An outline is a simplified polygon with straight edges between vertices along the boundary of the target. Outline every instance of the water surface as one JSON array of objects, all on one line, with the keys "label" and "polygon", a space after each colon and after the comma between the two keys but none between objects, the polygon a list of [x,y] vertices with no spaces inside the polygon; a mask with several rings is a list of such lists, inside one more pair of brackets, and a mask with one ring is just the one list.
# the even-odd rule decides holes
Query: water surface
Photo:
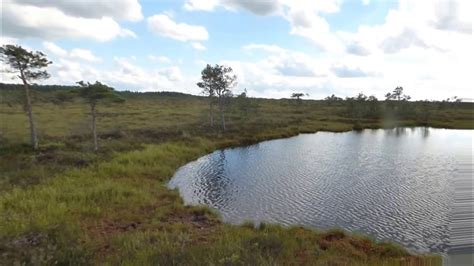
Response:
[{"label": "water surface", "polygon": [[473,251],[474,229],[472,159],[472,131],[419,128],[398,128],[387,130],[364,130],[359,132],[303,134],[292,138],[267,141],[246,147],[220,150],[205,156],[180,168],[168,185],[172,188],[178,188],[186,204],[203,204],[217,209],[226,223],[241,223],[245,221],[278,223],[286,225],[300,225],[321,229],[339,227],[352,231],[368,234],[380,240],[395,241],[416,252],[459,253],[465,254]]}]

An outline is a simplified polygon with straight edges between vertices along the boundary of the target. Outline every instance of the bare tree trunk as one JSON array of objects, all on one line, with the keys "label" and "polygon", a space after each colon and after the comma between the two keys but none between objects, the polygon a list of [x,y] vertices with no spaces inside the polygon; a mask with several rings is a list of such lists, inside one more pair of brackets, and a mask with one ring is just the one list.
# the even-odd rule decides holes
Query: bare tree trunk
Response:
[{"label": "bare tree trunk", "polygon": [[31,141],[32,146],[34,150],[37,150],[39,145],[38,140],[36,128],[33,115],[31,100],[29,88],[26,79],[22,70],[19,72],[21,73],[21,77],[25,91],[26,99],[26,111],[28,116],[30,129]]},{"label": "bare tree trunk", "polygon": [[214,120],[212,107],[213,107],[212,101],[212,97],[210,97],[209,100],[209,104],[210,120],[210,124],[212,128],[214,125]]},{"label": "bare tree trunk", "polygon": [[222,130],[225,131],[226,129],[225,120],[224,109],[224,105],[222,97],[219,97],[219,107],[221,114],[221,120]]},{"label": "bare tree trunk", "polygon": [[96,125],[96,105],[95,103],[91,103],[91,113],[92,119],[91,124],[92,122],[91,126],[93,138],[94,150],[95,152],[98,151],[98,143]]}]

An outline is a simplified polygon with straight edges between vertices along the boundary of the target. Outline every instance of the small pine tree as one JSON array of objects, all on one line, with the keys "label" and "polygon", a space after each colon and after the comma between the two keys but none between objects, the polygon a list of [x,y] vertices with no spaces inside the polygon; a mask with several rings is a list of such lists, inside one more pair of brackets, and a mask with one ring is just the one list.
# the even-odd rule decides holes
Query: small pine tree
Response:
[{"label": "small pine tree", "polygon": [[228,101],[226,99],[232,96],[232,88],[236,87],[236,82],[237,76],[232,74],[232,68],[216,64],[214,67],[208,64],[201,72],[201,77],[202,81],[197,83],[197,86],[203,89],[203,93],[210,98],[210,104],[211,126],[213,125],[212,106],[212,101],[213,97],[218,97],[218,103],[221,116],[221,128],[225,131],[226,127],[224,110],[225,112],[225,106]]},{"label": "small pine tree", "polygon": [[46,79],[50,77],[47,71],[42,69],[47,67],[51,63],[42,52],[37,51],[35,52],[29,51],[17,45],[5,45],[0,48],[0,60],[10,66],[11,70],[5,72],[19,73],[18,77],[22,81],[25,93],[25,105],[30,127],[31,143],[33,149],[37,150],[39,144],[36,126],[32,107],[32,103],[29,85],[31,81],[42,79]]},{"label": "small pine tree", "polygon": [[89,104],[91,113],[91,131],[93,139],[94,151],[98,151],[99,147],[98,144],[97,129],[96,125],[97,115],[97,104],[100,102],[123,102],[124,100],[115,92],[113,88],[109,87],[108,86],[97,81],[95,83],[91,83],[81,81],[77,83],[80,87],[77,93],[82,98]]}]

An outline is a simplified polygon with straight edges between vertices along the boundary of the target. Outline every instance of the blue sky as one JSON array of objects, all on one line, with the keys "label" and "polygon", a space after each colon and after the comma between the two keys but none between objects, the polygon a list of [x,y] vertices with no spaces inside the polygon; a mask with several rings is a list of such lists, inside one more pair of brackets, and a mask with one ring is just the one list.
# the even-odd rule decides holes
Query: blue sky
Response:
[{"label": "blue sky", "polygon": [[[280,0],[224,0],[140,1],[136,0],[96,1],[66,1],[5,0],[2,6],[2,43],[17,43],[29,49],[44,51],[53,62],[50,68],[51,78],[42,83],[73,84],[79,80],[100,80],[120,90],[153,91],[170,90],[198,94],[199,90],[195,84],[199,79],[199,73],[206,63],[228,65],[234,68],[240,80],[235,92],[247,89],[252,97],[286,98],[293,92],[306,92],[313,98],[321,98],[333,93],[340,96],[352,96],[360,92],[381,97],[396,86],[402,86],[415,99],[444,99],[454,96],[472,98],[468,70],[471,66],[472,54],[469,48],[472,43],[472,20],[466,10],[471,10],[471,1],[420,1],[398,0],[387,1],[351,0],[300,1]],[[2,82],[17,82],[6,74],[2,74]]]}]

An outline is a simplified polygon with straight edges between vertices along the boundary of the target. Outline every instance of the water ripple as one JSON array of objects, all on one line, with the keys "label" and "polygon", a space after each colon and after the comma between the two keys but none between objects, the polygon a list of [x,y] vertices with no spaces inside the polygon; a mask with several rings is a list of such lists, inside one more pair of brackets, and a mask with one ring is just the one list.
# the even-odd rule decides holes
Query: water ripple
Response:
[{"label": "water ripple", "polygon": [[472,131],[458,130],[430,129],[430,134],[425,134],[426,129],[413,129],[396,134],[391,130],[365,130],[361,132],[304,134],[291,138],[264,142],[249,147],[221,150],[205,156],[180,168],[168,185],[172,188],[178,188],[185,202],[189,204],[204,204],[219,210],[224,220],[233,223],[248,221],[277,222],[286,225],[296,224],[317,228],[341,227],[351,231],[369,234],[381,240],[395,241],[414,251],[423,252],[473,252],[474,234],[474,205],[472,167]]}]

